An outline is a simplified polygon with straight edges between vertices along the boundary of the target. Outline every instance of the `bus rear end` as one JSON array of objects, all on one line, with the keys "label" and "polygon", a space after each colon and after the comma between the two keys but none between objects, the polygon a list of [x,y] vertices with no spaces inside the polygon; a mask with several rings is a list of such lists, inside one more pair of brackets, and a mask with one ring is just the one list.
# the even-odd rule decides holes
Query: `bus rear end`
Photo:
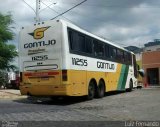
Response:
[{"label": "bus rear end", "polygon": [[58,21],[51,21],[47,22],[44,22],[33,25],[35,26],[23,28],[20,33],[20,68],[21,72],[20,85],[20,90],[22,95],[41,96],[63,95],[65,94],[65,88],[61,87],[62,81],[62,70],[61,72],[62,64],[62,24]]}]

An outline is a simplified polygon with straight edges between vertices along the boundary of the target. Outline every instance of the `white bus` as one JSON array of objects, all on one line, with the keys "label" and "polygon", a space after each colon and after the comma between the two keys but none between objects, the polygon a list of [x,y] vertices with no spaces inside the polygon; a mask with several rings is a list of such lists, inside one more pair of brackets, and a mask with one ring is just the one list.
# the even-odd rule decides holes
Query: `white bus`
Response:
[{"label": "white bus", "polygon": [[53,20],[35,24],[29,27],[23,28],[20,33],[20,68],[21,72],[20,85],[20,90],[22,95],[39,96],[53,97],[56,96],[87,96],[88,99],[92,99],[96,97],[100,98],[104,96],[105,92],[112,91],[126,90],[130,91],[137,86],[137,73],[135,55],[123,48],[88,32],[69,22],[62,20]]}]

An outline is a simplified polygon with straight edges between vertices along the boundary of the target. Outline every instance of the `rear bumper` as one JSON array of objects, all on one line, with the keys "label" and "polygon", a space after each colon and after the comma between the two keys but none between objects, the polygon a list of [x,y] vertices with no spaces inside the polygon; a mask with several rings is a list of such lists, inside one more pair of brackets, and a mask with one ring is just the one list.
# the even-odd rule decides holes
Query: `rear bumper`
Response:
[{"label": "rear bumper", "polygon": [[20,86],[20,91],[22,95],[38,96],[72,96],[72,92],[73,92],[70,85],[61,85],[57,86],[47,85],[29,85],[31,86],[27,85],[22,85],[24,86]]}]

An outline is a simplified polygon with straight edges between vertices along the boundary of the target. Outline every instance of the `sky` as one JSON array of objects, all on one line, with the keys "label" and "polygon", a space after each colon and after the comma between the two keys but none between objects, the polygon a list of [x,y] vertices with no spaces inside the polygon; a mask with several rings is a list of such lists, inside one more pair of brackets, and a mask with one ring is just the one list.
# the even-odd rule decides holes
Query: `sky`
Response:
[{"label": "sky", "polygon": [[[124,47],[132,45],[134,46],[143,47],[145,43],[152,41],[160,38],[160,0],[87,0],[87,1],[67,13],[62,16],[64,17],[57,17],[70,21],[84,29],[94,34],[104,38],[113,42],[114,43]],[[11,25],[15,27],[13,30],[15,36],[14,40],[9,42],[15,44],[18,48],[18,42],[19,32],[22,27],[28,26],[35,23],[35,16],[36,0],[25,0],[25,2],[22,0],[1,0],[0,9],[0,13],[4,14],[11,13],[14,21],[15,22]],[[49,20],[53,18],[59,14],[79,3],[84,0],[39,0],[41,1],[39,13],[40,17],[40,21],[44,21]],[[46,5],[50,7],[46,8]]]}]

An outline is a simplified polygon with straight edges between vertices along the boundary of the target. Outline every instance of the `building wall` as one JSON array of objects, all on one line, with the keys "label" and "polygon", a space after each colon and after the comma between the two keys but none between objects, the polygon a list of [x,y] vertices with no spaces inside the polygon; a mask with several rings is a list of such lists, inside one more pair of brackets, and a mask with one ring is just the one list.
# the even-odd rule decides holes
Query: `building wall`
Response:
[{"label": "building wall", "polygon": [[[160,81],[160,51],[150,51],[148,52],[143,52],[142,55],[142,67],[145,71],[145,77],[143,79],[143,83],[146,84],[147,83],[148,85],[149,80],[150,80],[148,76],[149,74],[148,75],[147,70],[155,68],[158,68],[159,77],[158,75],[159,81]],[[160,82],[159,83],[156,85],[160,85]],[[152,77],[153,79],[153,76]]]}]

